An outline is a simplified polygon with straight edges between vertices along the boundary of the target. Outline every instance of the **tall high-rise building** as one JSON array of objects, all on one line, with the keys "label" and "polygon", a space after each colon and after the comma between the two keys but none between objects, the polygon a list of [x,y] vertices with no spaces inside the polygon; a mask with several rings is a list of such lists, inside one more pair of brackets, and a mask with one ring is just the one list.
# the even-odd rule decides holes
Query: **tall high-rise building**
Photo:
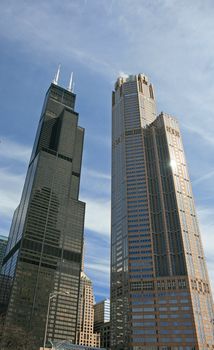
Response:
[{"label": "tall high-rise building", "polygon": [[92,347],[100,347],[100,334],[94,332],[94,301],[95,301],[92,282],[86,274],[82,270],[81,275],[80,283],[79,306],[78,311],[77,334],[77,344]]},{"label": "tall high-rise building", "polygon": [[174,117],[162,113],[156,117],[156,107],[153,86],[144,74],[118,78],[112,98],[112,217],[111,252],[111,350],[143,350],[206,350],[214,348],[214,318],[212,297],[194,204],[193,196],[178,123]]},{"label": "tall high-rise building", "polygon": [[83,234],[85,203],[79,201],[79,190],[84,130],[78,124],[78,113],[74,111],[76,95],[71,91],[58,86],[56,81],[50,85],[47,92],[29,165],[20,203],[14,214],[8,241],[7,249],[3,264],[2,272],[7,280],[9,275],[13,281],[9,302],[7,309],[4,335],[11,331],[11,327],[21,327],[34,338],[33,350],[42,345],[45,331],[48,304],[50,300],[50,307],[47,320],[47,340],[61,340],[68,339],[75,343],[79,289],[82,255]]},{"label": "tall high-rise building", "polygon": [[1,235],[0,236],[0,272],[1,270],[3,260],[6,250],[7,243],[8,241],[8,237]]}]

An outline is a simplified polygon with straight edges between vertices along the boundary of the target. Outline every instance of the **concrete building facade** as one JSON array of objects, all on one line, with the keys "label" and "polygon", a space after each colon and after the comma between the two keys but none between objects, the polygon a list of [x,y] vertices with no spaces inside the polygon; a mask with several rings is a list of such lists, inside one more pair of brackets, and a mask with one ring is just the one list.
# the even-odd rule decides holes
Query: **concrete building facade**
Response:
[{"label": "concrete building facade", "polygon": [[95,302],[92,282],[82,270],[81,275],[80,284],[79,305],[78,312],[77,335],[77,344],[92,347],[100,347],[100,334],[95,332],[94,331],[94,302]]},{"label": "concrete building facade", "polygon": [[140,74],[118,78],[112,96],[112,205],[111,258],[111,350],[206,350],[214,348],[213,307],[212,297],[194,204],[193,196],[178,122],[173,116],[162,113],[157,117],[155,99],[153,86],[145,75]]}]

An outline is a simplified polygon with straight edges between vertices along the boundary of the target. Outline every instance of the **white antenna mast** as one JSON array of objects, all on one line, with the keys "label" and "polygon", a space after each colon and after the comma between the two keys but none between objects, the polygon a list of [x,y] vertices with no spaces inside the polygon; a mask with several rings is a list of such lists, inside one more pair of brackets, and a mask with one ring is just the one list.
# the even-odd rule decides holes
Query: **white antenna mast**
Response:
[{"label": "white antenna mast", "polygon": [[68,91],[73,92],[73,71],[70,76],[69,84],[67,89]]},{"label": "white antenna mast", "polygon": [[61,64],[59,64],[58,69],[53,80],[53,84],[58,85],[59,78],[61,66]]}]

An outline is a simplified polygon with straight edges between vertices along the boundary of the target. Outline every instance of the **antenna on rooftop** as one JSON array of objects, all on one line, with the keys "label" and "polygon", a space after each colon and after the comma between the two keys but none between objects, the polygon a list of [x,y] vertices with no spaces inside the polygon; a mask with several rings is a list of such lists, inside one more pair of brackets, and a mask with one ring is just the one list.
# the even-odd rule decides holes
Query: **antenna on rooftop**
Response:
[{"label": "antenna on rooftop", "polygon": [[53,84],[58,85],[59,78],[61,66],[61,64],[59,64],[58,69],[53,80]]},{"label": "antenna on rooftop", "polygon": [[73,71],[70,76],[69,84],[67,89],[68,91],[73,92]]}]

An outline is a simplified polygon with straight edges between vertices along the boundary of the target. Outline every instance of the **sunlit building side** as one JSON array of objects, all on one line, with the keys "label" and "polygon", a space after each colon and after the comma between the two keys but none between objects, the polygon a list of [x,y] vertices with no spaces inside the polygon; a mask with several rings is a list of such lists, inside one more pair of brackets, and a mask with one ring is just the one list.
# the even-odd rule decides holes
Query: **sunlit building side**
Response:
[{"label": "sunlit building side", "polygon": [[111,350],[191,350],[196,349],[201,350],[214,349],[213,306],[212,297],[195,209],[192,191],[180,132],[177,120],[173,117],[164,113],[157,116],[155,99],[153,86],[144,74],[119,77],[112,95],[112,196],[111,251]]}]

